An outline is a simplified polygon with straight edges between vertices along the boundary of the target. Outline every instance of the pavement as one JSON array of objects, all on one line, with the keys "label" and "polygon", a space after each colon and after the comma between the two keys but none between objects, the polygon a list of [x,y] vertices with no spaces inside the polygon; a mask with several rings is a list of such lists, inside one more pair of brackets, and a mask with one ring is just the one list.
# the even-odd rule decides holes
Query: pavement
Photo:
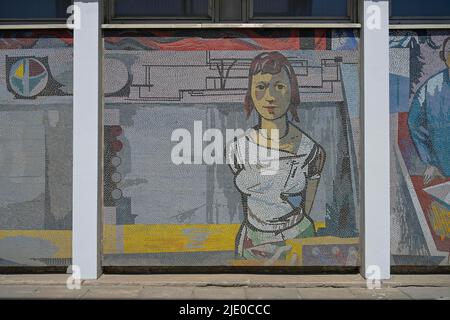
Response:
[{"label": "pavement", "polygon": [[0,299],[111,299],[178,300],[182,299],[197,300],[257,300],[261,299],[268,300],[330,299],[359,300],[450,300],[450,275],[393,275],[391,279],[382,281],[379,289],[368,289],[366,281],[359,275],[273,275],[239,274],[174,274],[132,275],[103,275],[97,280],[87,280],[81,281],[79,289],[68,289],[66,284],[69,275],[61,274],[51,274],[35,275],[26,274],[22,275],[0,275]]}]

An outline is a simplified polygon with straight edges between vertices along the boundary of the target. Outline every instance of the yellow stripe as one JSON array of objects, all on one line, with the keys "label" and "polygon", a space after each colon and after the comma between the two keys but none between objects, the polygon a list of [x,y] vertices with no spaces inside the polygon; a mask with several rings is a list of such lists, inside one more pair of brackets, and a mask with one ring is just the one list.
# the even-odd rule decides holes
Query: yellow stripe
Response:
[{"label": "yellow stripe", "polygon": [[[191,224],[193,225],[124,225],[124,237],[123,241],[124,253],[159,253],[182,252],[226,251],[235,249],[235,240],[240,224],[228,224],[200,225]],[[111,248],[111,244],[107,245]]]},{"label": "yellow stripe", "polygon": [[46,240],[52,243],[56,247],[59,249],[57,251],[52,258],[70,258],[72,255],[72,230],[0,230],[0,239],[11,237],[28,237],[38,239]]},{"label": "yellow stripe", "polygon": [[103,253],[106,254],[114,254],[118,253],[117,248],[117,241],[121,241],[119,240],[116,233],[117,229],[117,225],[106,225],[106,223],[103,227]]}]

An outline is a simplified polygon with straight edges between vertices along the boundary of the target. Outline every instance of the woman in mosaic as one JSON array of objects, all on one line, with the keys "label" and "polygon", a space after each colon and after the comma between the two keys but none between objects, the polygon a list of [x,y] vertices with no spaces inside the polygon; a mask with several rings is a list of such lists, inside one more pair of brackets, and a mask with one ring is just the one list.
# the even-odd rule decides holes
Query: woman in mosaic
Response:
[{"label": "woman in mosaic", "polygon": [[[239,259],[273,261],[284,260],[291,247],[286,244],[286,240],[315,236],[314,222],[309,216],[314,200],[325,160],[325,153],[322,147],[297,127],[288,117],[288,111],[295,122],[300,122],[296,109],[300,102],[297,78],[293,68],[287,58],[278,52],[261,53],[253,59],[250,66],[248,89],[244,105],[244,110],[248,118],[253,111],[257,112],[259,120],[256,126],[246,131],[244,135],[235,138],[229,145],[227,151],[227,159],[235,178],[235,185],[242,195],[245,217],[236,239],[236,254]],[[258,155],[275,151],[277,157],[265,158],[259,156],[254,162],[251,153],[256,149]],[[268,172],[268,167],[277,169]],[[275,167],[273,161],[277,162]]]}]

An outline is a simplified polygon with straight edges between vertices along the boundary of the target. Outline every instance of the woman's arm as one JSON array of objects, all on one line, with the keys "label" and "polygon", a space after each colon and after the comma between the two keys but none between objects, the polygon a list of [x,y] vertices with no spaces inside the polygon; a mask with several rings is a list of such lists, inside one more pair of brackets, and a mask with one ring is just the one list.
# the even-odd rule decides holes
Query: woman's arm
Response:
[{"label": "woman's arm", "polygon": [[309,215],[312,208],[317,190],[318,185],[320,181],[320,178],[316,179],[308,179],[307,182],[307,186],[305,192],[305,215]]},{"label": "woman's arm", "polygon": [[309,215],[313,205],[317,190],[320,180],[320,175],[323,169],[324,164],[326,156],[325,152],[321,146],[317,146],[316,154],[313,159],[308,166],[308,172],[306,184],[304,207],[305,213],[307,215]]}]

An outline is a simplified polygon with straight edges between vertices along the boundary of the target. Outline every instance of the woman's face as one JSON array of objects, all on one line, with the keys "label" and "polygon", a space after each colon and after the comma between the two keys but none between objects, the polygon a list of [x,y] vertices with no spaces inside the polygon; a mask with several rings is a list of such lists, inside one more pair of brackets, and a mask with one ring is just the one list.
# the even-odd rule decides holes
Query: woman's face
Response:
[{"label": "woman's face", "polygon": [[277,74],[262,73],[258,73],[252,76],[251,96],[255,107],[260,116],[268,120],[278,119],[286,114],[289,108],[291,101],[291,91],[289,77],[284,67],[281,72]]}]

